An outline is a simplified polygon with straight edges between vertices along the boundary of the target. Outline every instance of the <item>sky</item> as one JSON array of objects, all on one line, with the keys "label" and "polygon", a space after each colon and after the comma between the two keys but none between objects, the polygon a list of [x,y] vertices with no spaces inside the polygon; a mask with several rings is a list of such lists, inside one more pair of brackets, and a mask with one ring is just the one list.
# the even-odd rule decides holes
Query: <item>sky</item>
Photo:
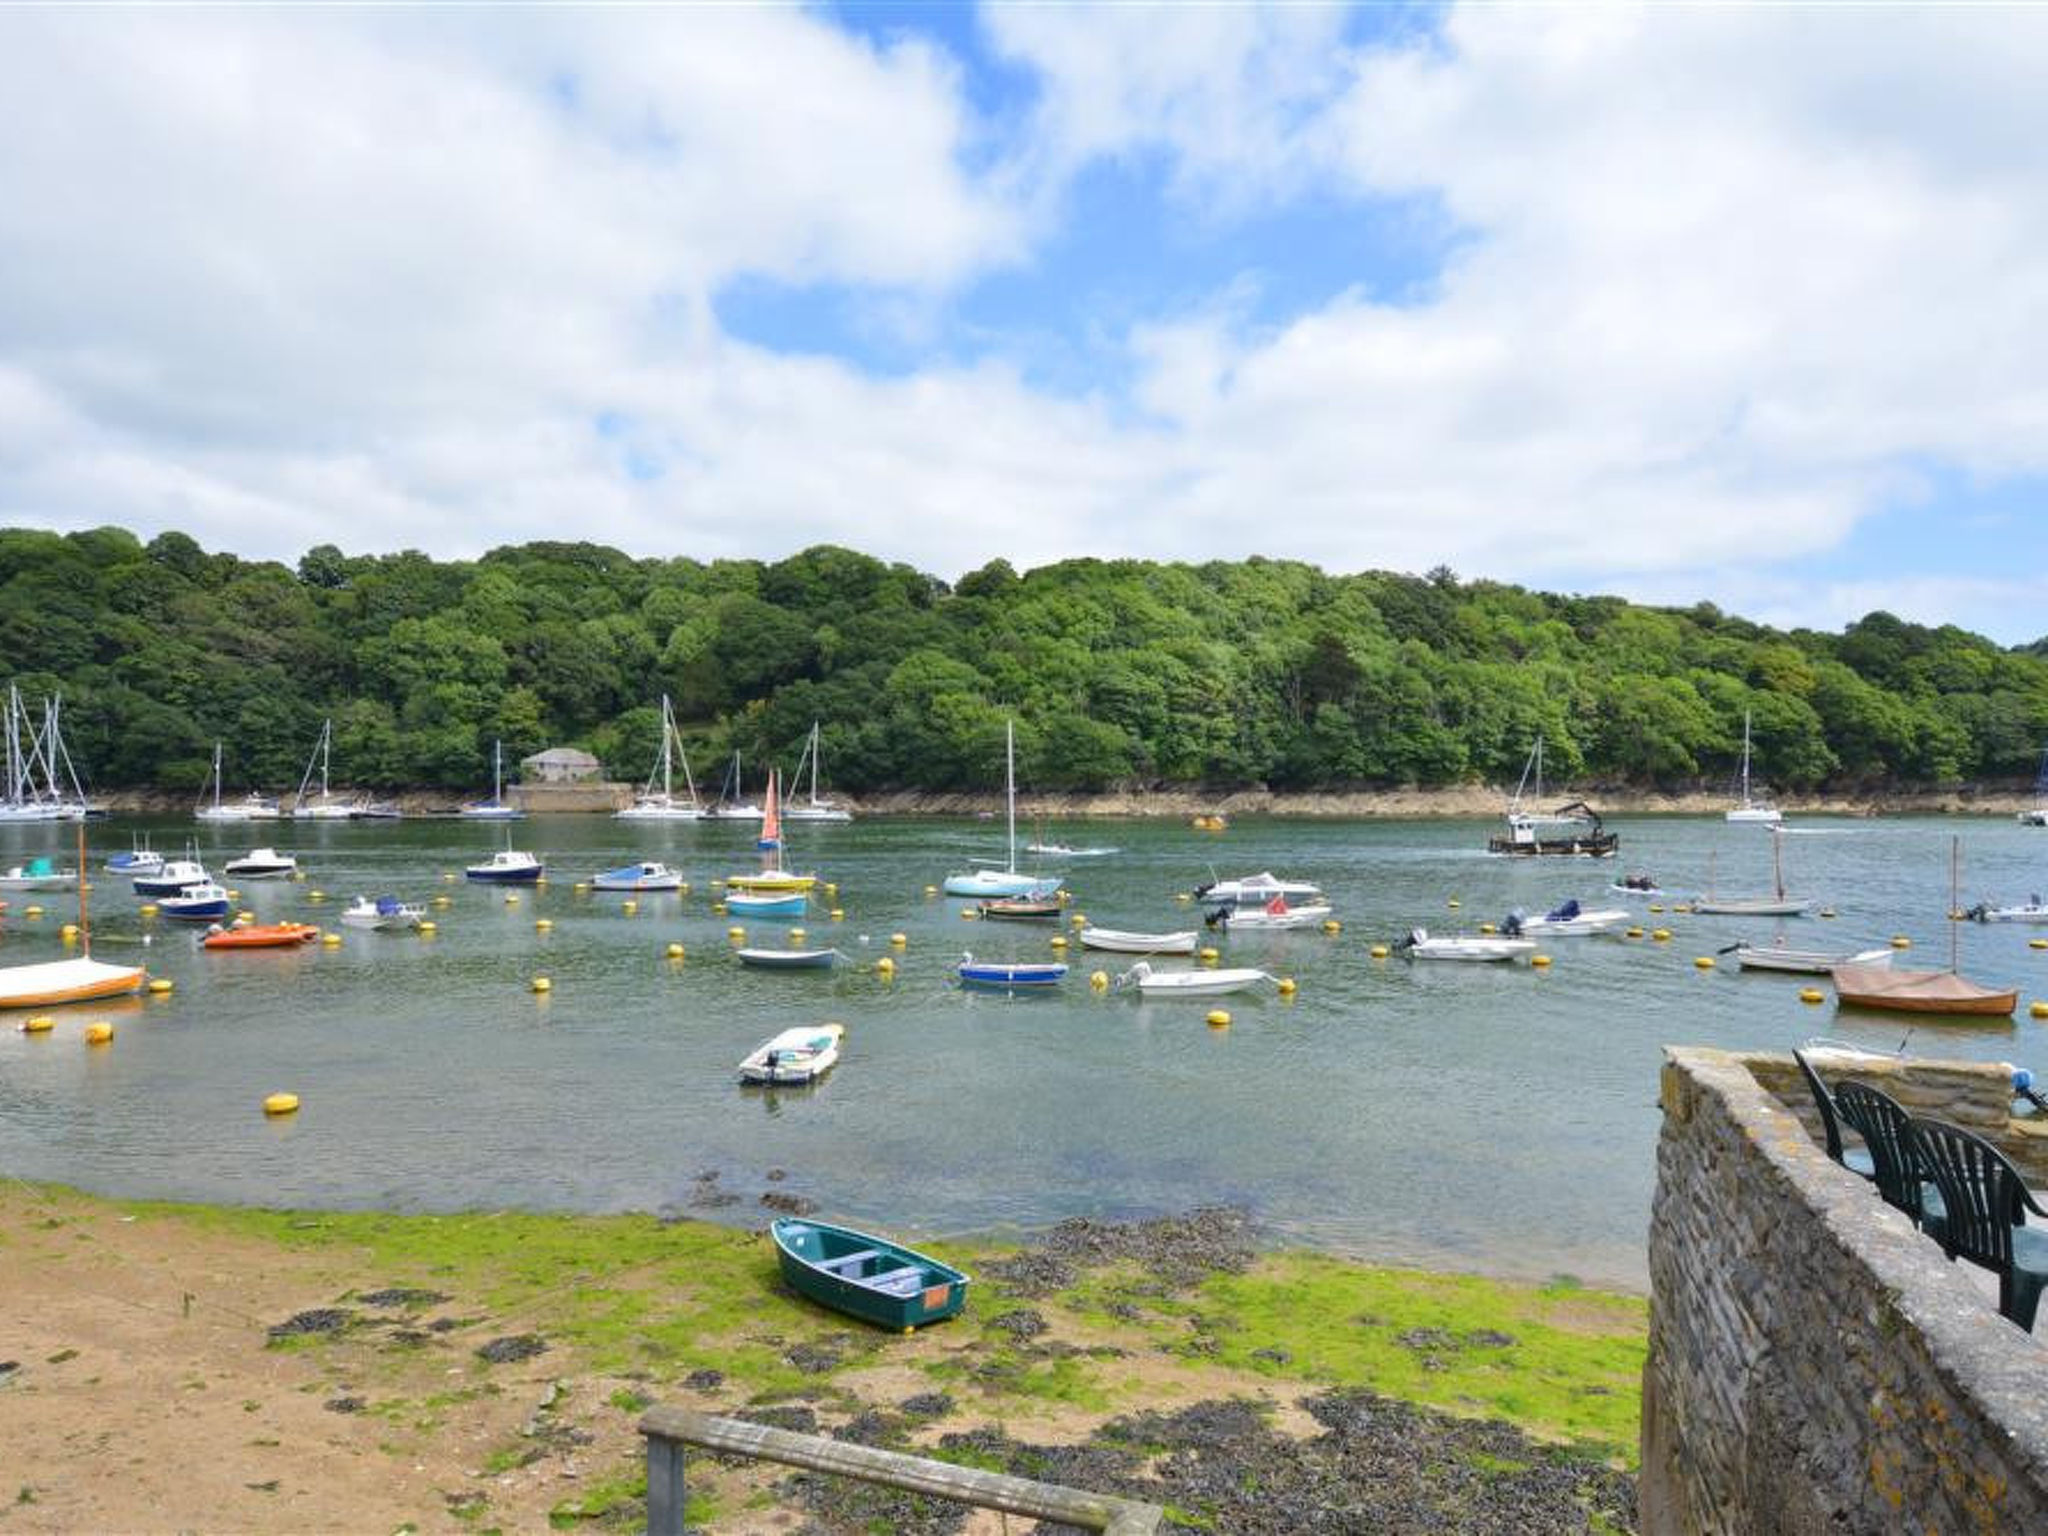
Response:
[{"label": "sky", "polygon": [[1070,557],[1305,558],[1333,571],[1430,569],[1833,629],[1875,608],[2021,643],[2048,634],[2048,175],[2048,7],[1853,5],[830,5],[36,7],[0,9],[0,524],[185,531],[208,547],[291,561],[313,544],[463,557],[528,539],[594,539],[640,555],[778,558],[818,542],[840,543],[952,579],[999,556],[1022,568]]}]

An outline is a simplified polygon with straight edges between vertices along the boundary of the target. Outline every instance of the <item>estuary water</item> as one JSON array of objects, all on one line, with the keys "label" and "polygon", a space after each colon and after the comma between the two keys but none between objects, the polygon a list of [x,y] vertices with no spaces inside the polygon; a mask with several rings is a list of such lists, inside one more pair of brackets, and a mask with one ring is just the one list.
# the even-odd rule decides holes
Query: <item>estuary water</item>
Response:
[{"label": "estuary water", "polygon": [[[742,1198],[698,1215],[758,1225],[766,1190],[815,1202],[821,1215],[913,1236],[1030,1230],[1074,1214],[1123,1220],[1220,1202],[1246,1205],[1273,1239],[1384,1261],[1641,1287],[1664,1044],[1786,1049],[1819,1032],[1889,1050],[1908,1032],[1901,1020],[1800,1002],[1807,980],[1694,966],[1740,936],[1846,949],[1911,938],[1904,964],[1943,965],[1958,925],[1966,974],[2023,988],[2016,1022],[1919,1025],[1909,1051],[2048,1067],[2048,1040],[2026,1003],[2048,994],[2048,955],[2026,942],[2048,930],[1948,923],[1950,837],[1962,837],[1965,900],[2015,901],[2048,886],[2048,832],[1998,820],[1793,820],[1782,842],[1787,887],[1839,914],[1783,922],[1640,912],[1674,937],[1548,939],[1552,967],[1431,964],[1368,956],[1412,927],[1466,932],[1517,907],[1632,905],[1606,887],[1622,871],[1653,873],[1672,899],[1769,891],[1770,834],[1705,818],[1614,818],[1622,855],[1610,863],[1489,858],[1484,821],[1237,821],[1221,835],[1164,822],[1060,822],[1052,836],[1121,852],[1064,866],[1076,911],[1104,926],[1151,931],[1201,925],[1180,895],[1207,878],[1270,871],[1323,885],[1343,930],[1211,938],[1227,963],[1294,978],[1299,991],[1164,1003],[1089,989],[1088,972],[1123,970],[1128,958],[1068,950],[1073,972],[1055,996],[963,993],[951,973],[964,950],[983,958],[1053,959],[1048,927],[962,920],[965,903],[926,893],[948,873],[1003,852],[1001,823],[899,819],[793,828],[787,862],[837,884],[803,921],[753,922],[749,943],[785,945],[791,925],[850,957],[832,973],[764,973],[737,964],[711,881],[758,867],[753,828],[552,817],[512,825],[511,841],[546,858],[550,883],[509,903],[503,889],[466,884],[459,871],[505,843],[507,829],[449,820],[195,828],[186,821],[119,820],[92,828],[94,952],[174,981],[171,995],[61,1010],[54,1035],[25,1036],[0,1014],[0,1172],[118,1195],[319,1207],[691,1210],[712,1187]],[[241,884],[241,905],[266,920],[298,918],[344,933],[339,949],[207,953],[190,928],[140,917],[140,899],[100,865],[139,836],[171,855],[195,839],[211,870],[258,842],[298,854],[305,880]],[[795,1023],[845,1023],[843,1061],[819,1086],[765,1092],[736,1085],[734,1066],[760,1040]],[[75,897],[13,893],[0,950],[5,965],[59,958]],[[449,899],[430,938],[339,929],[347,898]],[[637,899],[574,890],[595,871],[643,857],[675,864],[693,891]],[[71,829],[0,828],[0,865],[45,852],[70,864]],[[260,1102],[280,1089],[302,1096],[297,1116],[266,1120]],[[110,1047],[81,1044],[85,1021],[115,1023]]]}]

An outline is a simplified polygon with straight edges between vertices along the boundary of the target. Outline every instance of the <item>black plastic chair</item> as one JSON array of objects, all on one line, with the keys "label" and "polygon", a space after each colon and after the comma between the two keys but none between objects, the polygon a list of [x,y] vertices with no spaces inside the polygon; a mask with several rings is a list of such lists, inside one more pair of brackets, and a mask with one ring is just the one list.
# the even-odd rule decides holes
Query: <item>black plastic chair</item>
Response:
[{"label": "black plastic chair", "polygon": [[2000,1282],[1999,1314],[2031,1332],[2044,1285],[2048,1285],[2048,1233],[2024,1225],[2026,1212],[2048,1216],[2028,1191],[2018,1170],[1995,1146],[1966,1130],[1937,1120],[1917,1118],[1909,1122],[1924,1165],[1942,1193],[1947,1213],[1940,1237],[1951,1260],[1959,1256],[1998,1274]]},{"label": "black plastic chair", "polygon": [[1928,1234],[1941,1237],[1945,1215],[1944,1199],[1937,1187],[1930,1186],[1909,1113],[1886,1094],[1858,1081],[1843,1082],[1835,1092],[1836,1107],[1844,1120],[1863,1137],[1872,1155],[1877,1190],[1886,1203],[1903,1212]]},{"label": "black plastic chair", "polygon": [[1831,1159],[1865,1179],[1875,1179],[1874,1163],[1870,1152],[1860,1149],[1843,1149],[1838,1109],[1832,1094],[1802,1052],[1795,1050],[1792,1054],[1805,1079],[1816,1104],[1824,1129],[1825,1150]]}]

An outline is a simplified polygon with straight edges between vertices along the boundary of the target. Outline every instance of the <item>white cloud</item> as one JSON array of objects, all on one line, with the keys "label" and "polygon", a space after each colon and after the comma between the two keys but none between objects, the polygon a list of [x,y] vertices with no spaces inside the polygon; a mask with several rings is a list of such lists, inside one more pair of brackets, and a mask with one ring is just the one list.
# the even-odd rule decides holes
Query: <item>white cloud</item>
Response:
[{"label": "white cloud", "polygon": [[[1912,500],[1924,464],[1980,480],[2047,472],[2048,193],[2029,150],[2048,136],[2048,15],[2023,9],[1482,7],[1447,12],[1439,36],[1349,49],[1342,14],[1322,7],[996,7],[984,19],[994,49],[1041,88],[1016,120],[977,121],[957,62],[929,43],[867,44],[810,12],[780,9],[10,11],[0,15],[0,99],[10,103],[10,151],[0,158],[0,520],[183,527],[210,544],[290,557],[314,541],[465,553],[518,538],[587,536],[650,552],[774,554],[827,538],[952,574],[1001,553],[1022,564],[1071,554],[1296,555],[1336,568],[1433,566],[1582,589],[1613,579],[1769,595],[1790,561],[1819,565],[1873,507]],[[1168,165],[1171,216],[1215,229],[1313,194],[1436,199],[1467,235],[1426,297],[1392,307],[1367,282],[1275,328],[1248,326],[1239,283],[1115,338],[1137,373],[1132,397],[1048,398],[1005,363],[930,360],[900,379],[742,344],[720,333],[711,297],[736,275],[853,286],[873,323],[915,345],[948,296],[1035,254],[1087,166],[1140,155]],[[1933,606],[1971,601],[1967,574],[1890,590]]]}]

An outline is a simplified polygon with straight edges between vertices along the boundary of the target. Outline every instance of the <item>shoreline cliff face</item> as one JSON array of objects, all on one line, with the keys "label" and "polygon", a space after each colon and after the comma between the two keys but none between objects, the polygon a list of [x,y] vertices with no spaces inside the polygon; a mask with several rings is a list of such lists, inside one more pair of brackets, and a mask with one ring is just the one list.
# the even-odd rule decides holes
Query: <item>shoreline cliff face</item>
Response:
[{"label": "shoreline cliff face", "polygon": [[[1501,813],[1511,792],[1496,786],[1474,784],[1429,788],[1403,787],[1274,792],[1259,786],[1207,789],[1196,787],[1137,788],[1094,793],[1019,794],[1017,810],[1020,821],[1042,818],[1185,819],[1198,815],[1327,819],[1494,817]],[[1897,815],[1981,815],[2010,817],[2037,804],[2037,794],[2002,784],[1825,791],[1777,798],[1786,814],[1870,817]],[[1544,809],[1582,799],[1602,815],[1714,815],[1732,803],[1725,791],[1664,791],[1623,786],[1553,788],[1540,801]],[[864,816],[973,816],[1004,811],[1000,793],[896,790],[833,797]],[[549,788],[538,796],[508,784],[506,798],[537,813],[605,814],[630,803],[636,786],[618,781]],[[183,791],[129,790],[94,797],[116,814],[177,816],[191,812],[191,795]],[[453,814],[467,795],[425,788],[378,796],[417,816]],[[257,828],[290,826],[289,819],[249,824]]]}]

